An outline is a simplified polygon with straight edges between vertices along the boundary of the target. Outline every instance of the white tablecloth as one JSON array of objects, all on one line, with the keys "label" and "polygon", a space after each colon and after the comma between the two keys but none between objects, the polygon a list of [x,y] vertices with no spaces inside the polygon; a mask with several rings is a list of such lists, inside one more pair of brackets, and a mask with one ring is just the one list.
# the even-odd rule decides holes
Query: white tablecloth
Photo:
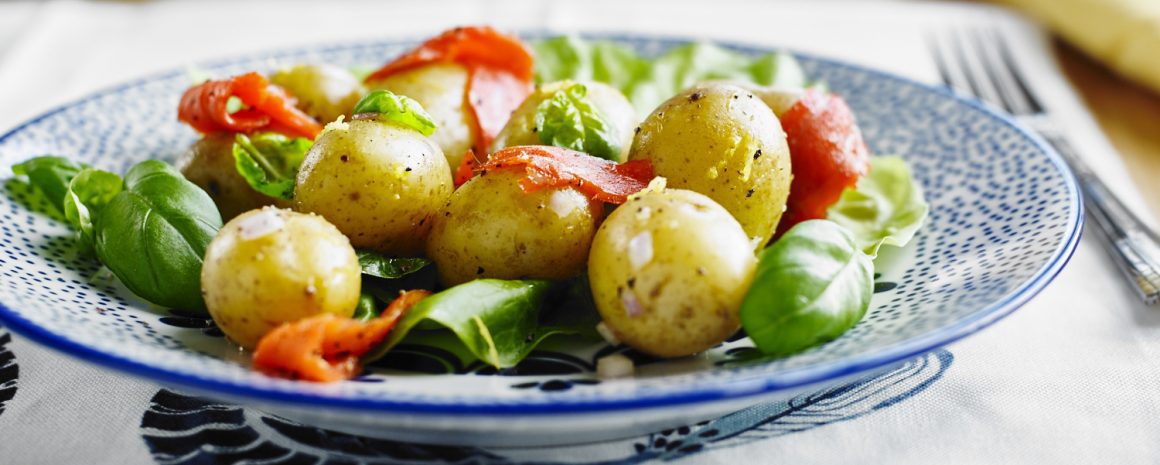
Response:
[{"label": "white tablecloth", "polygon": [[[1021,45],[1018,51],[1037,72],[1033,84],[1061,114],[1078,148],[1134,207],[1141,204],[1119,160],[1054,67],[1040,30],[1005,13],[979,6],[883,2],[797,3],[721,0],[690,2],[605,0],[576,1],[350,2],[285,3],[263,2],[0,2],[0,128],[7,129],[45,110],[119,81],[207,59],[311,43],[425,36],[454,25],[488,23],[501,28],[677,34],[781,46],[842,58],[933,83],[938,76],[923,38],[928,31],[975,21],[999,24]],[[919,360],[911,366],[911,386],[887,386],[836,408],[840,420],[802,427],[791,406],[778,404],[755,409],[737,421],[755,426],[702,449],[671,453],[683,463],[1156,463],[1160,451],[1160,309],[1143,306],[1121,280],[1093,234],[1086,234],[1069,265],[1048,288],[1017,312],[987,330]],[[251,446],[227,450],[218,435],[195,435],[174,446],[157,427],[158,409],[184,405],[195,411],[202,401],[166,391],[149,382],[101,370],[14,337],[0,336],[0,464],[72,463],[212,463],[215,458],[266,463],[357,463],[435,463],[588,462],[639,463],[641,450],[676,440],[683,431],[659,432],[648,437],[573,448],[483,451],[459,448],[403,448],[383,445],[378,452],[350,452],[351,438],[336,436],[320,440],[253,427],[235,433],[257,435]],[[261,422],[262,413],[245,410],[246,422]]]}]

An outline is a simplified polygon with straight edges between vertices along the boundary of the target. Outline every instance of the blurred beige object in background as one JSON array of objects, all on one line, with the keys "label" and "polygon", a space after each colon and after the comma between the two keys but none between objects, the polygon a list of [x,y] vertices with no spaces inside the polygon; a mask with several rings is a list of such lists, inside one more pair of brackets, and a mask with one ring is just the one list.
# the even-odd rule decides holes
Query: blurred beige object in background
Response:
[{"label": "blurred beige object in background", "polygon": [[1089,54],[1126,76],[1148,86],[1156,92],[1160,92],[1160,0],[997,0],[1023,10],[1030,15],[1039,19],[1061,36]]}]

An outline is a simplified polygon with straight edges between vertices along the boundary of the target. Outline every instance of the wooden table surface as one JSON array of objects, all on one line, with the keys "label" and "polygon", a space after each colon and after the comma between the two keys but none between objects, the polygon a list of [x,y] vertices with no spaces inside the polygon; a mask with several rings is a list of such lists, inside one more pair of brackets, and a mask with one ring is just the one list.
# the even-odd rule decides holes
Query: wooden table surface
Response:
[{"label": "wooden table surface", "polygon": [[1160,93],[1127,81],[1062,41],[1056,40],[1054,47],[1065,75],[1070,80],[1094,115],[1101,128],[1118,151],[1150,211],[1154,219],[1160,220]]}]

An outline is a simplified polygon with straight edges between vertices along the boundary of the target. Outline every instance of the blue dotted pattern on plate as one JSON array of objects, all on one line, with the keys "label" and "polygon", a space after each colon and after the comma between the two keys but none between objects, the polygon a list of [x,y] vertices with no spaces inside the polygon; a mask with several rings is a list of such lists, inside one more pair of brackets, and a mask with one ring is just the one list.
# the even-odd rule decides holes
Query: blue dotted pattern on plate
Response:
[{"label": "blue dotted pattern on plate", "polygon": [[[159,322],[168,313],[140,301],[99,271],[94,263],[71,253],[71,234],[60,220],[30,211],[43,209],[37,194],[8,179],[0,208],[0,316],[15,330],[88,359],[163,382],[267,400],[386,410],[473,413],[509,411],[574,411],[694,402],[771,391],[837,378],[897,362],[969,334],[1011,311],[1045,285],[1065,263],[1079,235],[1080,205],[1072,177],[1041,142],[995,113],[932,88],[858,67],[800,55],[806,74],[829,85],[848,100],[874,153],[904,155],[932,205],[928,223],[910,245],[878,270],[897,286],[875,296],[866,318],[840,339],[797,356],[760,363],[694,363],[687,360],[655,364],[665,376],[643,376],[629,382],[602,383],[578,389],[552,391],[499,387],[482,376],[434,376],[427,379],[317,386],[267,378],[247,370],[221,338],[191,344],[182,332]],[[0,139],[0,165],[6,167],[37,154],[63,154],[106,170],[123,172],[136,161],[153,158],[172,161],[197,136],[176,121],[175,111],[181,91],[189,85],[184,73],[170,72],[123,85],[37,118]],[[204,65],[203,69],[218,76],[304,61],[320,61],[347,65],[380,63],[406,49],[411,43],[376,43],[302,49]],[[621,41],[646,53],[656,53],[680,41],[619,37]],[[717,348],[705,358],[710,361],[728,359],[728,351],[750,344],[743,339]],[[750,53],[761,49],[737,47]]]}]

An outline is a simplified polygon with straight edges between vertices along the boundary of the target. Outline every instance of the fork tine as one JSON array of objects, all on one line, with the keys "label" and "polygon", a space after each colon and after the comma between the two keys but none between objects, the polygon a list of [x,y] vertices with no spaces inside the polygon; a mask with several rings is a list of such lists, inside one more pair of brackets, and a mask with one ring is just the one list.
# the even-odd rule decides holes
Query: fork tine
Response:
[{"label": "fork tine", "polygon": [[998,44],[994,41],[994,37],[988,34],[991,30],[990,28],[977,29],[972,28],[969,34],[977,50],[982,63],[982,68],[997,91],[998,98],[1003,101],[1003,105],[1010,113],[1018,115],[1023,114],[1028,114],[1030,106],[1022,93],[1017,89],[1016,80],[1012,75],[1012,71],[998,54]]},{"label": "fork tine", "polygon": [[980,99],[1001,108],[1010,113],[1011,109],[1002,98],[985,70],[986,64],[979,51],[974,48],[968,39],[964,37],[965,31],[960,30],[952,33],[953,41],[956,53],[961,63],[960,67],[968,77],[975,95]]},{"label": "fork tine", "polygon": [[969,73],[965,55],[954,38],[952,33],[943,38],[944,55],[949,61],[955,71],[952,76],[957,76],[957,79],[953,79],[955,87],[971,96],[979,97],[979,91],[973,77]]},{"label": "fork tine", "polygon": [[937,37],[932,34],[928,33],[925,36],[927,47],[933,58],[942,84],[947,87],[955,87],[947,64],[945,58],[941,52],[941,47]]},{"label": "fork tine", "polygon": [[958,57],[954,48],[950,43],[954,41],[946,35],[936,33],[931,36],[932,52],[936,58],[936,62],[946,86],[967,96],[976,96],[977,92],[964,64]]},{"label": "fork tine", "polygon": [[1040,102],[1030,91],[1023,76],[1015,62],[1008,43],[1003,38],[995,28],[988,31],[1000,54],[1007,70],[1010,70],[1015,86],[1019,93],[1024,97],[1030,108],[1030,114],[1036,114],[1043,113],[1044,109]]}]

